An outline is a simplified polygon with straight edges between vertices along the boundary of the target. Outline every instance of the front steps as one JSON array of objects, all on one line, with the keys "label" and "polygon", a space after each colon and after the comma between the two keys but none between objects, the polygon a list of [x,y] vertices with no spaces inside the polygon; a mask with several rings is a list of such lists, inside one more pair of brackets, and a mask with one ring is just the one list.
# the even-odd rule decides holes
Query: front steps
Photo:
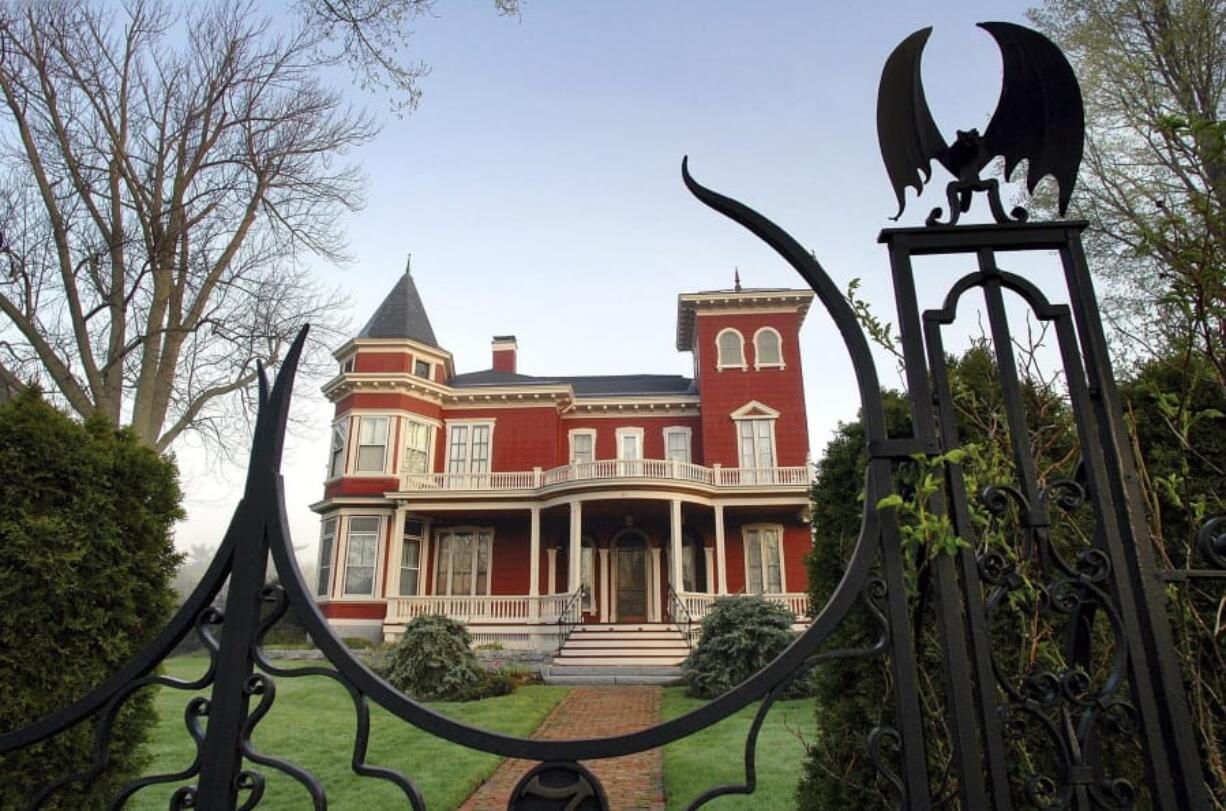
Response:
[{"label": "front steps", "polygon": [[667,684],[677,681],[681,676],[680,665],[690,651],[677,625],[661,623],[622,624],[587,624],[576,626],[558,654],[541,672],[546,683],[571,685],[592,684]]}]

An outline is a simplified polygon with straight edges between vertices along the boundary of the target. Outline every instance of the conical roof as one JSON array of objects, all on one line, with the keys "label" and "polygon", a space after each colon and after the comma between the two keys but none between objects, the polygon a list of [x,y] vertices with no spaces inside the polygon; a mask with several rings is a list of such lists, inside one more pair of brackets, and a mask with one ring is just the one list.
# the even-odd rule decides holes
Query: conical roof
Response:
[{"label": "conical roof", "polygon": [[383,338],[410,339],[429,346],[439,348],[436,338],[423,304],[408,267],[359,334],[358,338]]}]

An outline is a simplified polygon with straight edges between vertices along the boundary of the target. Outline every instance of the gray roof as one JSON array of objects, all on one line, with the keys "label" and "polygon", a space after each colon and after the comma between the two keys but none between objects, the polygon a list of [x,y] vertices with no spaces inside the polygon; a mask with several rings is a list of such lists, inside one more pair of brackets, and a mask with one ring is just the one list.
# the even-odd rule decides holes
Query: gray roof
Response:
[{"label": "gray roof", "polygon": [[641,374],[593,376],[560,376],[552,377],[534,376],[489,370],[455,375],[448,383],[455,388],[471,388],[495,386],[532,385],[570,385],[577,396],[677,395],[695,393],[693,380],[680,375]]},{"label": "gray roof", "polygon": [[407,338],[429,346],[439,348],[435,335],[411,274],[406,270],[359,334],[358,338]]}]

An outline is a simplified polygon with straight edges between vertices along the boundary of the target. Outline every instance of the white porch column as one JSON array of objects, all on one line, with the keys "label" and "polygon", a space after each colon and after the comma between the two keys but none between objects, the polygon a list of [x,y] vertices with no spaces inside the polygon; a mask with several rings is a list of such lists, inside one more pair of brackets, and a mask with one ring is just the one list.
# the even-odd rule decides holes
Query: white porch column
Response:
[{"label": "white porch column", "polygon": [[575,501],[570,504],[570,528],[568,558],[568,592],[573,593],[580,587],[581,567],[582,508],[582,502]]},{"label": "white porch column", "polygon": [[547,550],[547,585],[548,587],[547,594],[556,594],[556,565],[557,549],[552,547]]},{"label": "white porch column", "polygon": [[533,506],[530,510],[530,556],[529,579],[529,617],[533,622],[539,618],[540,575],[539,568],[540,546],[540,507]]},{"label": "white porch column", "polygon": [[609,593],[610,583],[608,563],[609,561],[609,549],[606,547],[599,548],[600,584],[599,622],[609,622]]},{"label": "white porch column", "polygon": [[724,519],[723,504],[716,504],[714,508],[716,548],[718,594],[728,594]]},{"label": "white porch column", "polygon": [[670,568],[669,579],[674,590],[679,593],[683,590],[682,541],[682,506],[680,500],[674,499],[671,503],[670,562]]},{"label": "white porch column", "polygon": [[661,548],[652,546],[651,553],[649,605],[649,621],[656,622],[662,622],[662,615],[660,603],[661,579]]}]

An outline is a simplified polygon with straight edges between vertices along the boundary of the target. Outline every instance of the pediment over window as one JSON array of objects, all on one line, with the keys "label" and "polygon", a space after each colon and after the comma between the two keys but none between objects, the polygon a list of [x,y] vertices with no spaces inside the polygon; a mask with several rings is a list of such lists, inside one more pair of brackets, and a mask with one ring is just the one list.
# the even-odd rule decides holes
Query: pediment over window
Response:
[{"label": "pediment over window", "polygon": [[731,418],[735,419],[758,418],[779,418],[780,412],[765,405],[753,399],[744,405],[731,413]]}]

